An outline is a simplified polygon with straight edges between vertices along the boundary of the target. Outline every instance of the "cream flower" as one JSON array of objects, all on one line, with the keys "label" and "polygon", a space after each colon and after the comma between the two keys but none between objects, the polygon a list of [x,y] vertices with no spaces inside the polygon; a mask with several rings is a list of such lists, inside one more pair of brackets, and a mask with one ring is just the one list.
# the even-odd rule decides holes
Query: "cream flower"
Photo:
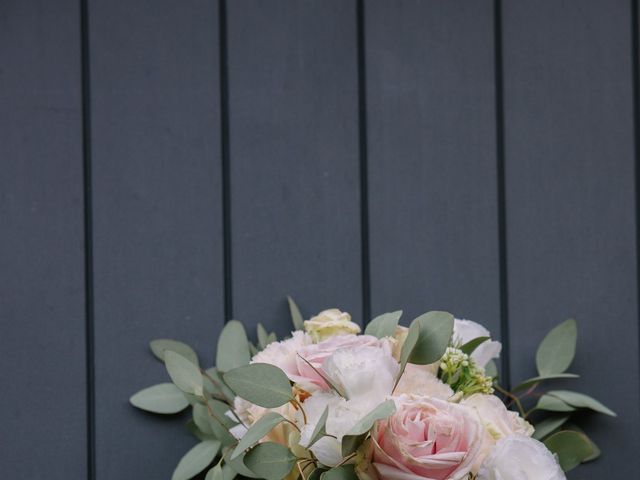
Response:
[{"label": "cream flower", "polygon": [[450,386],[442,382],[433,372],[431,365],[421,365],[407,364],[406,368],[395,390],[394,394],[411,394],[442,399],[446,400],[452,397],[454,393]]},{"label": "cream flower", "polygon": [[310,334],[315,342],[319,342],[335,335],[352,334],[358,334],[361,330],[357,324],[351,321],[351,316],[347,313],[334,308],[322,311],[319,314],[304,322],[305,331]]}]

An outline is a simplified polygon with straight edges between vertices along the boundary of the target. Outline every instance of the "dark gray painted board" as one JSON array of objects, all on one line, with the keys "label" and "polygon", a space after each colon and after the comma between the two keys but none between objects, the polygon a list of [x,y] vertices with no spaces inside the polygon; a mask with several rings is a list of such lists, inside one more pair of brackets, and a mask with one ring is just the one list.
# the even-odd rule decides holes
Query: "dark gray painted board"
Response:
[{"label": "dark gray painted board", "polygon": [[0,409],[2,413],[0,468],[3,478],[20,479],[47,478],[53,480],[86,477],[86,404],[82,141],[79,10],[77,1],[37,2],[0,1],[0,229],[0,350],[2,354]]},{"label": "dark gray painted board", "polygon": [[347,310],[359,321],[361,305],[360,231],[357,104],[356,35],[355,3],[340,0],[286,1],[235,0],[228,3],[231,198],[232,274],[234,316],[252,326],[260,322],[282,334],[289,331],[288,311],[284,297],[288,292],[296,298],[306,315],[334,305]]},{"label": "dark gray painted board", "polygon": [[461,318],[467,317],[486,324],[496,338],[500,336],[495,125],[493,11],[491,1],[440,2],[392,1],[365,1],[366,34],[371,282],[372,314],[404,308],[406,322],[427,310],[442,309],[451,311]]},{"label": "dark gray painted board", "polygon": [[547,328],[572,315],[579,321],[579,349],[573,369],[583,378],[570,384],[603,400],[620,415],[620,419],[598,418],[591,421],[588,430],[603,448],[603,459],[576,471],[572,478],[636,478],[640,464],[636,453],[640,447],[638,432],[638,335],[634,191],[634,164],[631,68],[630,2],[602,0],[559,2],[553,0],[540,2],[504,2],[506,163],[509,303],[513,379],[519,380],[532,373],[535,348]]},{"label": "dark gray painted board", "polygon": [[217,4],[206,0],[94,2],[90,6],[92,98],[92,119],[95,282],[95,323],[97,480],[169,478],[180,457],[194,442],[184,429],[185,416],[170,422],[137,411],[127,404],[128,397],[140,388],[169,379],[162,365],[148,352],[148,341],[154,338],[178,338],[195,346],[205,364],[212,364],[217,336],[223,323],[222,229]]}]

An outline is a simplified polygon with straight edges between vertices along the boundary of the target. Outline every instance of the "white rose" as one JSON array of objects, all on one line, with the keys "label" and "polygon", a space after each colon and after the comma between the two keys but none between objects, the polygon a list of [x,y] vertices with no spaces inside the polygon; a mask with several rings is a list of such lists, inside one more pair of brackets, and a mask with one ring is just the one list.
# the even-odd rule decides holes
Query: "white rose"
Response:
[{"label": "white rose", "polygon": [[[490,332],[483,326],[475,322],[468,320],[463,320],[455,319],[453,338],[454,342],[464,344],[478,337],[491,337]],[[501,343],[497,341],[487,340],[475,349],[471,356],[479,366],[484,367],[493,359],[499,358],[502,347]]]},{"label": "white rose", "polygon": [[339,349],[324,361],[323,370],[336,387],[350,400],[361,399],[366,402],[373,404],[372,408],[385,400],[387,396],[391,394],[400,368],[398,364],[391,354],[390,344],[382,342],[381,348],[372,346],[364,346]]},{"label": "white rose", "polygon": [[478,480],[503,480],[507,479],[530,480],[566,480],[566,477],[552,453],[540,442],[532,438],[522,435],[511,435],[499,440],[484,461],[478,475]]},{"label": "white rose", "polygon": [[351,321],[351,316],[347,313],[334,308],[320,312],[319,314],[304,322],[304,326],[307,333],[309,333],[315,342],[320,342],[334,335],[357,334],[361,331],[360,326]]},{"label": "white rose", "polygon": [[424,396],[446,400],[453,396],[454,393],[450,386],[441,381],[434,373],[430,365],[421,365],[407,364],[406,368],[396,388],[394,393],[399,395],[404,394]]}]

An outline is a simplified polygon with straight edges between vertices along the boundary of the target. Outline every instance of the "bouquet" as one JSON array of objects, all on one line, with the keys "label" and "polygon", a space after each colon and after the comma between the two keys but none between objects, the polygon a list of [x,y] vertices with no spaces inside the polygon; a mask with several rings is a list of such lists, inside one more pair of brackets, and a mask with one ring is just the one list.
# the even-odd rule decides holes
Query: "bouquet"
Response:
[{"label": "bouquet", "polygon": [[199,441],[179,462],[171,480],[186,480],[206,471],[206,480],[217,480],[244,477],[271,480],[289,479],[314,480],[352,479],[371,480],[557,480],[565,478],[565,472],[600,455],[597,446],[570,420],[573,412],[583,409],[614,416],[612,411],[588,395],[566,390],[540,391],[545,381],[579,377],[567,371],[575,354],[577,331],[575,320],[566,320],[547,334],[536,352],[537,375],[508,391],[500,385],[495,363],[502,347],[482,325],[437,310],[415,318],[408,328],[399,325],[402,311],[387,313],[370,321],[363,334],[347,313],[331,308],[305,321],[292,299],[288,299],[295,331],[281,341],[258,324],[256,345],[249,341],[241,322],[229,321],[220,334],[215,368],[202,368],[194,351],[184,343],[163,339],[151,341],[151,351],[164,363],[172,382],[146,388],[131,397],[131,403],[142,410],[172,415],[191,407],[192,417],[186,426]]}]

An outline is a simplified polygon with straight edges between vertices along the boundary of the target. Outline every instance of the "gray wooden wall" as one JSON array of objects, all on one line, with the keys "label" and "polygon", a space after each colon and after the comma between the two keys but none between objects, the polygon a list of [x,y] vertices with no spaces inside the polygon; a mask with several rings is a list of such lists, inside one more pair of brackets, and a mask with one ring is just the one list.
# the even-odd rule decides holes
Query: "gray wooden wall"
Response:
[{"label": "gray wooden wall", "polygon": [[361,321],[388,310],[404,309],[407,318],[430,309],[442,309],[485,323],[504,344],[504,373],[514,382],[532,374],[534,349],[547,328],[572,315],[579,319],[580,337],[575,370],[584,377],[574,386],[606,401],[620,417],[587,419],[587,428],[605,452],[602,460],[576,471],[575,479],[637,479],[640,418],[636,169],[638,125],[638,0],[179,0],[0,0],[0,383],[0,468],[2,479],[165,479],[192,441],[183,428],[184,416],[167,422],[134,410],[126,403],[131,392],[166,379],[163,369],[147,352],[147,341],[161,336],[191,342],[209,362],[224,319],[235,318],[285,332],[289,323],[284,294],[291,293],[307,315],[335,304]]}]

